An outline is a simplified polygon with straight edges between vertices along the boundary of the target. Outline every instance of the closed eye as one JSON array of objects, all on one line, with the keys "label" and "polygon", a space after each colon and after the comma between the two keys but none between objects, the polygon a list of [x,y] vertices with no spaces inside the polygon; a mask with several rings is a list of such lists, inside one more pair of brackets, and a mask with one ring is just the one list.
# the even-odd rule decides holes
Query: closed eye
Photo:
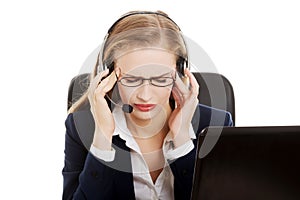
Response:
[{"label": "closed eye", "polygon": [[168,82],[167,81],[168,79],[172,79],[169,77],[158,77],[151,79],[155,81],[157,82],[162,83]]},{"label": "closed eye", "polygon": [[125,77],[124,76],[123,81],[126,81],[128,83],[133,83],[138,82],[142,79],[138,77]]}]

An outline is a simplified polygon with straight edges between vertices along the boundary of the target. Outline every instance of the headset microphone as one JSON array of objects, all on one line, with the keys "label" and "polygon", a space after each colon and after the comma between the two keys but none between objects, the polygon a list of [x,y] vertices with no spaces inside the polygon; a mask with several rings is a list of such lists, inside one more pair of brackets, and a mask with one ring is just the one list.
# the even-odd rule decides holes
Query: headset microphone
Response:
[{"label": "headset microphone", "polygon": [[134,112],[133,111],[133,106],[132,106],[128,104],[123,104],[122,106],[116,103],[106,94],[106,96],[109,100],[110,102],[114,104],[114,105],[122,108],[123,112],[128,113]]},{"label": "headset microphone", "polygon": [[122,109],[124,112],[129,113],[133,112],[133,107],[131,105],[127,104],[123,104]]}]

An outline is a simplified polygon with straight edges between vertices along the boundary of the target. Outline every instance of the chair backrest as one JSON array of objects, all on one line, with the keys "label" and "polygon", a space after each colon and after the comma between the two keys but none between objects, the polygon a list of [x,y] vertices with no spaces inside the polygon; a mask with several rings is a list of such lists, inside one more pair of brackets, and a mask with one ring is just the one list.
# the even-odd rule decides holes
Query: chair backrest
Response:
[{"label": "chair backrest", "polygon": [[233,122],[235,122],[235,102],[234,91],[232,86],[229,80],[224,76],[220,74],[214,73],[194,72],[193,74],[198,82],[199,86],[200,86],[198,95],[199,103],[230,112],[232,116]]},{"label": "chair backrest", "polygon": [[[232,115],[233,122],[235,122],[235,103],[233,87],[227,78],[222,75],[215,73],[207,73],[193,72],[194,75],[200,86],[198,98],[200,103],[209,106],[220,109],[225,110],[231,113]],[[69,109],[73,103],[77,101],[87,89],[89,84],[89,73],[88,73],[78,75],[71,80],[68,92],[68,104],[67,108]]]}]

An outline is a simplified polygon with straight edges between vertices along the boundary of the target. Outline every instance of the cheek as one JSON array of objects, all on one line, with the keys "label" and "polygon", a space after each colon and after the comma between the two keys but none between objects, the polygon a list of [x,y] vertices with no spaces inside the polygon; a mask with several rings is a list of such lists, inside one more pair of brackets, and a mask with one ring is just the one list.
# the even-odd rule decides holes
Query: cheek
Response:
[{"label": "cheek", "polygon": [[155,95],[157,100],[160,100],[161,103],[169,102],[169,99],[171,94],[172,88],[159,88],[159,89],[155,91]]},{"label": "cheek", "polygon": [[133,96],[135,94],[136,88],[132,88],[128,87],[124,88],[122,85],[118,85],[118,91],[121,99],[123,103],[129,103],[130,100]]}]

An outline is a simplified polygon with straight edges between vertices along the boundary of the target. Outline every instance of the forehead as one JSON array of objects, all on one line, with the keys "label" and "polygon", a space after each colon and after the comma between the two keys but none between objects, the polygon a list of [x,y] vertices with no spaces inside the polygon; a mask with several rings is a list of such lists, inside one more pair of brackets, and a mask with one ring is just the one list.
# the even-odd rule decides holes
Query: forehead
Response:
[{"label": "forehead", "polygon": [[152,49],[140,49],[128,52],[129,53],[124,54],[118,58],[117,58],[115,63],[117,68],[123,73],[134,75],[142,75],[153,76],[158,75],[175,70],[176,66],[176,56],[173,54],[164,50],[150,48]]}]

